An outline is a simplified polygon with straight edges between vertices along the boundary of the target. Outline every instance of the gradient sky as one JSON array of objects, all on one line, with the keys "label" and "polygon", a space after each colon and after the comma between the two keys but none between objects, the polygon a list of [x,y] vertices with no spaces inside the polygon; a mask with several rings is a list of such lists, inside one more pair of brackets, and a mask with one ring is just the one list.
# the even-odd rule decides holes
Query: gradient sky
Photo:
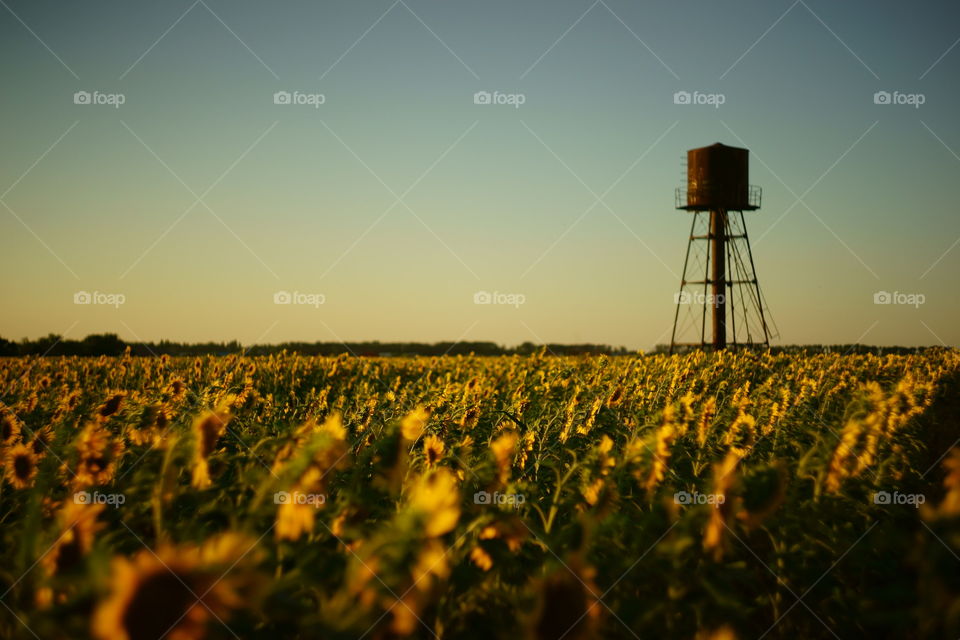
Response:
[{"label": "gradient sky", "polygon": [[[685,150],[719,141],[751,149],[751,181],[764,188],[763,209],[748,216],[758,274],[784,343],[960,344],[960,316],[956,280],[960,264],[957,186],[960,181],[960,5],[954,2],[718,2],[358,0],[277,3],[216,0],[158,2],[3,0],[0,7],[0,233],[2,336],[12,338],[114,332],[129,340],[277,342],[287,340],[470,340],[607,343],[645,349],[668,340],[690,219],[672,206]],[[673,104],[680,90],[724,94],[723,106]],[[73,104],[76,91],[124,94],[123,106]],[[476,91],[524,94],[523,106],[473,104]],[[475,291],[523,294],[523,306],[473,304]],[[324,94],[324,105],[275,105],[276,91]],[[322,306],[273,304],[280,290],[325,295]],[[73,304],[77,291],[123,294],[123,306]],[[923,294],[922,306],[873,304],[876,291]],[[873,104],[879,90],[924,95],[922,106]]]}]

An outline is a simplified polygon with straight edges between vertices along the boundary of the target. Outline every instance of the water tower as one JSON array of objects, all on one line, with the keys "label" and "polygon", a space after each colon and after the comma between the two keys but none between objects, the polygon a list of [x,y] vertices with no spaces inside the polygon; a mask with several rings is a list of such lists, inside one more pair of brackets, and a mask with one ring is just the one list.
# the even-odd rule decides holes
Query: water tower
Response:
[{"label": "water tower", "polygon": [[743,212],[760,209],[761,188],[749,184],[748,150],[717,143],[709,146],[688,150],[686,161],[686,186],[676,189],[676,208],[693,213],[680,290],[676,295],[676,310],[670,350],[694,347],[720,349],[747,345],[768,346],[772,331],[767,322],[769,314],[758,283]]}]

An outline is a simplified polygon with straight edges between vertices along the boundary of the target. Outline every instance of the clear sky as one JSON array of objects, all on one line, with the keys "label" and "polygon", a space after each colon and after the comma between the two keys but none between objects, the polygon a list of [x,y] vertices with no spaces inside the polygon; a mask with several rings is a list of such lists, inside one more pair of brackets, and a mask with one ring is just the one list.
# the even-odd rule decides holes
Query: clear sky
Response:
[{"label": "clear sky", "polygon": [[[43,0],[0,1],[0,299],[0,335],[11,338],[114,332],[129,340],[277,342],[287,340],[471,340],[608,343],[646,349],[669,338],[690,215],[672,208],[685,150],[718,141],[751,149],[751,182],[764,187],[763,209],[747,215],[758,274],[784,343],[959,344],[960,185],[960,5],[954,2],[701,1],[553,0],[368,0],[256,2],[216,0],[57,2]],[[922,295],[923,304],[873,304],[878,291]],[[722,96],[722,105],[673,103],[677,91]],[[474,304],[478,290],[523,296],[498,299],[522,304]],[[886,91],[904,104],[875,104],[877,91]],[[300,294],[292,304],[274,304],[280,291]],[[474,104],[481,90],[505,104]],[[96,293],[91,304],[75,304],[75,293]],[[294,104],[275,104],[275,92],[288,92]]]}]

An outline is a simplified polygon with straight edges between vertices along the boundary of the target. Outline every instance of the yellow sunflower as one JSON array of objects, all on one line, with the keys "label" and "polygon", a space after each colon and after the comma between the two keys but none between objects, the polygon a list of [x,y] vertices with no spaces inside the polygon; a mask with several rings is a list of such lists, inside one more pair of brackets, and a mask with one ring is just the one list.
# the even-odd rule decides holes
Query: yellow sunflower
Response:
[{"label": "yellow sunflower", "polygon": [[424,533],[429,537],[435,537],[445,534],[455,527],[460,515],[460,499],[456,476],[449,470],[443,467],[439,467],[433,471],[416,479],[410,491],[409,498],[409,504],[414,511],[420,513],[424,519]]},{"label": "yellow sunflower", "polygon": [[416,409],[401,420],[401,431],[404,438],[410,441],[415,441],[422,435],[429,417],[429,412],[421,406]]},{"label": "yellow sunflower", "polygon": [[434,435],[428,435],[423,442],[423,447],[427,465],[432,467],[436,465],[442,457],[444,452],[445,446],[442,440],[438,437]]},{"label": "yellow sunflower", "polygon": [[507,432],[499,437],[490,444],[490,448],[495,460],[498,471],[498,478],[502,484],[509,478],[511,466],[519,438],[515,432]]},{"label": "yellow sunflower", "polygon": [[126,395],[127,394],[121,392],[114,394],[103,403],[97,410],[97,414],[101,420],[106,420],[111,416],[118,412],[122,406]]},{"label": "yellow sunflower", "polygon": [[325,505],[325,497],[321,492],[323,485],[323,475],[317,467],[311,465],[293,487],[291,492],[279,492],[275,494],[275,500],[279,502],[275,532],[277,539],[297,540],[302,534],[312,532],[315,522],[316,512]]},{"label": "yellow sunflower", "polygon": [[19,438],[21,429],[19,422],[14,415],[4,411],[0,416],[0,445],[6,446],[11,445]]},{"label": "yellow sunflower", "polygon": [[225,430],[229,417],[228,413],[209,411],[196,420],[193,427],[196,444],[192,480],[193,486],[199,489],[207,488],[212,484],[209,475],[208,458],[215,449],[217,442]]},{"label": "yellow sunflower", "polygon": [[21,443],[13,446],[7,452],[5,463],[5,478],[15,489],[23,489],[32,487],[37,473],[37,458],[30,447]]},{"label": "yellow sunflower", "polygon": [[121,557],[113,559],[110,595],[99,603],[92,619],[92,635],[101,640],[153,640],[162,637],[172,640],[198,640],[205,637],[208,623],[219,624],[228,620],[235,611],[249,607],[258,595],[262,580],[250,565],[255,559],[251,550],[255,543],[238,534],[228,533],[212,539],[200,546],[186,545],[178,547],[162,546],[155,551],[145,550],[139,552],[131,560]]},{"label": "yellow sunflower", "polygon": [[81,433],[76,446],[78,457],[78,465],[74,480],[76,487],[82,487],[107,484],[113,479],[119,458],[124,448],[123,443],[120,439],[114,439],[104,426],[96,422],[91,422],[86,425]]},{"label": "yellow sunflower", "polygon": [[48,425],[34,432],[33,437],[30,442],[31,449],[38,459],[43,457],[47,453],[55,435],[51,427]]}]

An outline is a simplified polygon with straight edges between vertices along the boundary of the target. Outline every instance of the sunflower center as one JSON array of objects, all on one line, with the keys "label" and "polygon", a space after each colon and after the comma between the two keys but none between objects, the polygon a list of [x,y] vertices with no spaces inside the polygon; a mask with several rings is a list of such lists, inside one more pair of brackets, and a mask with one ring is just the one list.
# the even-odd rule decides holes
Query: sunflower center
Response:
[{"label": "sunflower center", "polygon": [[176,625],[184,622],[188,610],[197,602],[196,598],[177,576],[165,569],[145,579],[136,590],[123,615],[123,625],[131,640],[155,640],[165,635]]},{"label": "sunflower center", "polygon": [[27,456],[17,456],[14,461],[14,468],[16,476],[21,479],[28,479],[33,469],[33,461]]}]

